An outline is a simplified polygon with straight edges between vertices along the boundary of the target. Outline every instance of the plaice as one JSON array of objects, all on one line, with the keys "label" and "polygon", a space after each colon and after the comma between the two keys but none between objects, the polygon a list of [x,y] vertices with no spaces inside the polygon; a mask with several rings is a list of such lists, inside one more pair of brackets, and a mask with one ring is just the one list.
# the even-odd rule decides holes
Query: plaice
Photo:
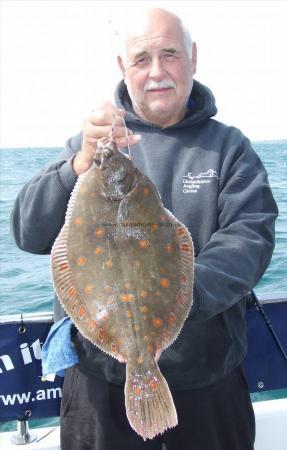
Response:
[{"label": "plaice", "polygon": [[177,337],[191,309],[193,288],[194,260],[192,239],[187,229],[163,206],[158,191],[150,179],[142,174],[133,166],[132,161],[119,151],[111,137],[98,141],[93,166],[78,179],[69,202],[64,225],[52,249],[51,263],[54,286],[61,303],[82,335],[109,355],[126,364],[125,400],[127,416],[131,426],[143,439],[152,438],[177,424],[177,414],[167,382],[160,371],[157,362],[160,355]]}]

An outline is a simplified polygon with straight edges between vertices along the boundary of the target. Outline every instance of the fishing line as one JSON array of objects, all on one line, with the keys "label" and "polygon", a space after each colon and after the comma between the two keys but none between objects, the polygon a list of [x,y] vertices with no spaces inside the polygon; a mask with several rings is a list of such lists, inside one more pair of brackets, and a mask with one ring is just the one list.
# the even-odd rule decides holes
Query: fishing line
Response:
[{"label": "fishing line", "polygon": [[125,131],[125,135],[127,140],[128,154],[130,160],[132,160],[132,158],[130,146],[128,138],[128,133],[126,123],[122,112],[120,112],[122,119]]},{"label": "fishing line", "polygon": [[112,124],[111,125],[111,129],[109,133],[108,138],[112,139],[113,141],[114,139],[114,132],[116,120],[116,116],[117,115],[113,114]]}]

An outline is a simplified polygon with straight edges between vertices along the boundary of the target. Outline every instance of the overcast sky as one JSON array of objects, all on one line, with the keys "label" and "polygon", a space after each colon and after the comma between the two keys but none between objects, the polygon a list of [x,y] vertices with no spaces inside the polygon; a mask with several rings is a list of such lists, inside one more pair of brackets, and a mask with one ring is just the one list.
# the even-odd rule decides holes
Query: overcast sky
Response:
[{"label": "overcast sky", "polygon": [[115,84],[121,77],[115,61],[114,42],[111,31],[118,21],[122,23],[136,11],[147,5],[161,5],[181,14],[185,19],[198,46],[198,70],[195,78],[210,88],[214,93],[219,112],[216,118],[228,124],[236,126],[253,140],[287,139],[287,107],[287,1],[164,1],[160,2],[136,1],[117,1],[43,0],[25,1],[1,0],[1,128],[0,147],[27,146],[63,146],[66,139],[80,130],[85,116],[101,102],[106,99],[112,99]]}]

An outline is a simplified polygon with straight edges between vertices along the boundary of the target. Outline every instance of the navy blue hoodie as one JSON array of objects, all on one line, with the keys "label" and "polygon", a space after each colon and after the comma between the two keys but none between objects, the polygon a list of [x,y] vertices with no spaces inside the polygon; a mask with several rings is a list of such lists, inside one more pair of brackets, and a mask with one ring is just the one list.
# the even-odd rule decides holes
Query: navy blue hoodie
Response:
[{"label": "navy blue hoodie", "polygon": [[[236,128],[227,126],[211,118],[217,113],[213,96],[209,89],[195,81],[189,102],[188,112],[182,121],[164,129],[140,119],[134,112],[124,82],[119,83],[116,93],[116,105],[127,110],[126,121],[128,127],[143,138],[132,150],[133,164],[153,181],[159,190],[163,203],[190,231],[195,245],[195,279],[193,308],[178,338],[161,356],[158,364],[172,389],[186,389],[211,384],[228,373],[242,362],[246,353],[245,318],[245,298],[261,277],[270,262],[274,245],[274,223],[277,216],[277,208],[269,186],[266,172],[259,158],[252,148],[248,139]],[[12,215],[12,227],[15,239],[19,247],[28,252],[44,254],[49,252],[63,224],[68,200],[77,178],[73,172],[72,157],[81,148],[81,134],[68,140],[59,161],[50,165],[32,179],[19,193]],[[79,357],[81,370],[115,383],[124,384],[126,367],[95,347],[75,330],[73,341]],[[62,314],[56,299],[56,321]]]}]

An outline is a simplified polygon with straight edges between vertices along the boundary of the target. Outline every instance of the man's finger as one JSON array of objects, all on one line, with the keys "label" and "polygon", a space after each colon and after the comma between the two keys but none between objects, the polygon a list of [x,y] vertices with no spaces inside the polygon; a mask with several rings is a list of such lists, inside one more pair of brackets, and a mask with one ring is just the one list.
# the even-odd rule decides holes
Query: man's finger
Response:
[{"label": "man's finger", "polygon": [[141,135],[132,135],[127,138],[124,137],[118,138],[115,139],[116,143],[117,144],[119,148],[124,148],[128,146],[128,144],[130,145],[134,145],[139,143],[141,139]]},{"label": "man's finger", "polygon": [[[112,124],[100,126],[98,125],[94,125],[89,122],[87,122],[85,126],[84,132],[85,136],[89,136],[98,139],[109,136],[110,135],[112,130]],[[125,128],[122,126],[115,126],[113,129],[113,137],[116,138],[125,137],[127,133],[127,135],[132,135],[132,131],[127,128]]]},{"label": "man's finger", "polygon": [[122,118],[126,113],[125,109],[117,108],[110,102],[106,102],[93,111],[91,113],[89,117],[88,118],[93,124],[98,125],[102,125],[111,124],[113,121],[115,116],[116,118],[116,125],[121,125],[122,123]]},{"label": "man's finger", "polygon": [[115,125],[119,125],[118,126],[122,125],[123,121],[122,120],[122,116],[119,114],[114,113],[110,113],[104,110],[97,110],[93,112],[92,112],[87,119],[90,123],[96,126],[107,125],[108,125],[112,124],[115,119]]}]

